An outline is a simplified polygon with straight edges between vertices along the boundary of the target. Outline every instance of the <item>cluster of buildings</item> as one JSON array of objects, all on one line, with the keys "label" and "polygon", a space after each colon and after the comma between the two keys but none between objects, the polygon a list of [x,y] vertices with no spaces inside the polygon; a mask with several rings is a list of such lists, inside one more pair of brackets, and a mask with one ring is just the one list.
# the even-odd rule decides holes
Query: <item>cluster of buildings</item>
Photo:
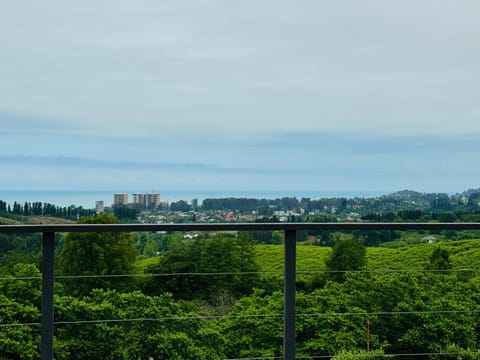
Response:
[{"label": "cluster of buildings", "polygon": [[[155,209],[161,204],[160,197],[160,193],[136,193],[132,194],[132,201],[130,202],[128,193],[115,193],[113,196],[113,206],[118,205],[130,205],[137,208],[142,209],[149,209],[153,208]],[[96,201],[95,209],[97,214],[104,212],[105,208],[105,205],[103,200],[99,201]]]},{"label": "cluster of buildings", "polygon": [[122,204],[125,205],[130,204],[135,207],[142,208],[157,208],[160,204],[160,193],[136,193],[132,194],[132,202],[129,202],[129,194],[125,193],[114,193],[114,200],[113,204],[116,205]]}]

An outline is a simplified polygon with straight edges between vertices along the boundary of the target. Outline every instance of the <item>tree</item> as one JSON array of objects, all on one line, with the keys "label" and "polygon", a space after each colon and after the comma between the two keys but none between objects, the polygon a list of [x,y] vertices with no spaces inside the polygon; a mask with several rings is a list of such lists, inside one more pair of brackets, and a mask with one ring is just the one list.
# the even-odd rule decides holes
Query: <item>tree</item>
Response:
[{"label": "tree", "polygon": [[432,270],[443,271],[451,269],[451,265],[449,257],[449,253],[448,250],[438,247],[436,248],[435,248],[430,258],[430,262],[428,268],[428,270]]},{"label": "tree", "polygon": [[154,239],[149,239],[145,245],[143,251],[143,255],[147,257],[153,257],[157,255],[157,241]]},{"label": "tree", "polygon": [[[199,317],[191,305],[175,301],[170,294],[161,296],[149,297],[139,292],[121,293],[117,291],[95,290],[90,295],[81,299],[61,296],[56,298],[56,320],[67,323],[55,328],[54,358],[60,360],[83,360],[96,359],[119,360],[142,359],[203,360],[217,360],[227,358],[223,353],[223,335],[217,328],[216,323]],[[76,320],[92,320],[92,323],[75,324]],[[119,320],[104,322],[101,320]]]},{"label": "tree", "polygon": [[10,326],[2,326],[0,333],[0,359],[38,359],[40,354],[38,353],[39,331],[31,326],[20,326],[24,323],[34,323],[39,321],[40,313],[37,307],[30,305],[24,305],[11,299],[0,293],[0,303],[2,304],[0,308],[0,324],[10,324]]},{"label": "tree", "polygon": [[330,278],[337,281],[345,281],[347,271],[354,271],[362,269],[365,265],[366,261],[366,250],[363,242],[363,238],[359,238],[358,240],[352,238],[337,240],[332,250],[331,256],[327,259],[326,264],[327,270],[331,271]]},{"label": "tree", "polygon": [[139,210],[125,206],[124,204],[116,204],[113,206],[113,210],[116,217],[122,219],[136,219],[139,213]]},{"label": "tree", "polygon": [[192,210],[192,206],[185,201],[184,200],[180,200],[176,202],[172,202],[170,205],[170,210],[172,211],[176,211],[187,212]]},{"label": "tree", "polygon": [[[220,236],[216,236],[212,239],[197,239],[191,242],[184,242],[171,247],[162,257],[158,263],[149,267],[146,271],[156,274],[171,274],[180,273],[179,275],[161,276],[154,276],[147,283],[145,289],[149,294],[160,294],[164,292],[171,292],[175,298],[215,300],[215,296],[226,292],[236,296],[247,294],[252,290],[259,276],[253,273],[258,272],[258,267],[254,260],[253,245],[252,241],[247,235],[241,234],[236,238],[227,238]],[[204,274],[207,273],[216,273],[209,276],[194,274]]]},{"label": "tree", "polygon": [[[94,288],[106,288],[124,290],[129,288],[132,284],[132,278],[116,278],[96,277],[96,275],[124,275],[134,273],[134,264],[137,253],[128,233],[114,232],[101,232],[91,233],[68,233],[60,253],[59,266],[62,275],[77,276],[93,276],[91,277],[73,279],[65,281],[65,287],[69,293],[75,296],[85,296]],[[101,214],[95,217],[82,218],[78,222],[82,224],[109,224],[118,223],[118,219],[114,216],[106,214]]]}]

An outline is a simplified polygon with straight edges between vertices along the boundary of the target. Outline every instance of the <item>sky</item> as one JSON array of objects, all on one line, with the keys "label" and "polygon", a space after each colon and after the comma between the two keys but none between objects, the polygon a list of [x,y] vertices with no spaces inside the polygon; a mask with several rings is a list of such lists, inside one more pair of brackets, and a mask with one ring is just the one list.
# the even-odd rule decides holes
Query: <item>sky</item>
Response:
[{"label": "sky", "polygon": [[1,1],[0,24],[0,190],[106,190],[125,189],[188,190],[227,190],[356,191],[391,192],[404,189],[454,193],[480,186],[480,61],[480,2],[476,0],[346,0],[330,1],[308,0],[135,0],[54,0]]}]

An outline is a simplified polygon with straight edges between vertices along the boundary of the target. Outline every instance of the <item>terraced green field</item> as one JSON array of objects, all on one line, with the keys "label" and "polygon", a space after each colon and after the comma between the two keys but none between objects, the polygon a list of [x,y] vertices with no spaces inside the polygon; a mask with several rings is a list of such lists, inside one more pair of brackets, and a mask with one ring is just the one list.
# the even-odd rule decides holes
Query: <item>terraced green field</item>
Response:
[{"label": "terraced green field", "polygon": [[[480,269],[480,240],[477,239],[473,240],[447,241],[431,244],[427,244],[407,245],[396,248],[374,247],[367,248],[367,270],[384,270],[388,269],[403,270],[408,270],[425,269],[429,261],[430,256],[436,247],[440,247],[449,251],[451,263],[453,269]],[[297,272],[325,270],[325,261],[331,253],[331,248],[326,247],[297,244]],[[279,245],[256,245],[255,252],[258,263],[263,271],[270,272],[282,272],[283,266],[283,246]]]},{"label": "terraced green field", "polygon": [[[475,240],[445,241],[433,244],[421,244],[400,246],[396,248],[374,247],[367,248],[367,269],[376,271],[387,270],[418,270],[425,269],[433,251],[437,246],[449,251],[452,269],[480,269],[480,239]],[[325,270],[325,261],[331,253],[331,248],[327,247],[297,244],[297,272],[312,272]],[[255,245],[255,256],[262,272],[270,273],[283,274],[283,245]],[[137,269],[141,272],[149,265],[157,262],[158,258],[140,259],[137,263]]]}]

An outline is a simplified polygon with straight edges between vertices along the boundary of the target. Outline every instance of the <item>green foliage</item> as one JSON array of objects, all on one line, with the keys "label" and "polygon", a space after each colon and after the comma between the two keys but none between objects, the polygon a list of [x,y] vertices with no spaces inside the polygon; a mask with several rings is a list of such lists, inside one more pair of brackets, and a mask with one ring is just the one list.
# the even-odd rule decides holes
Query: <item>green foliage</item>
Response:
[{"label": "green foliage", "polygon": [[428,267],[429,270],[442,271],[448,270],[451,269],[451,264],[449,256],[449,252],[445,249],[440,247],[436,247],[433,252],[430,258],[430,263]]},{"label": "green foliage", "polygon": [[[330,356],[343,350],[349,350],[365,346],[365,317],[361,314],[366,312],[355,303],[356,298],[343,290],[340,284],[330,282],[326,288],[317,290],[311,293],[299,293],[297,297],[297,311],[298,315],[296,327],[297,350],[298,356]],[[283,326],[283,295],[280,291],[267,296],[263,291],[256,291],[252,296],[243,298],[237,302],[232,311],[231,316],[223,321],[224,331],[226,338],[226,352],[229,357],[268,357],[281,356],[283,352]],[[353,316],[341,316],[335,315],[342,312],[359,313]],[[378,338],[372,334],[372,345],[378,345]],[[302,316],[309,313],[311,316]]]},{"label": "green foliage", "polygon": [[[297,260],[297,271],[300,272],[306,271],[325,270],[325,261],[331,253],[331,248],[327,247],[321,247],[299,244],[296,245]],[[255,245],[254,250],[255,258],[262,271],[267,272],[276,272],[283,277],[283,262],[284,250],[283,246],[269,245]]]},{"label": "green foliage", "polygon": [[262,291],[256,291],[251,297],[244,297],[236,303],[230,314],[231,316],[223,321],[223,332],[226,336],[226,350],[227,356],[232,358],[255,357],[273,357],[282,355],[283,331],[282,325],[283,319],[281,315],[283,311],[283,296],[280,292],[276,292],[270,296],[264,296]]},{"label": "green foliage", "polygon": [[[216,359],[250,357],[278,357],[283,355],[283,246],[255,245],[242,234],[240,238],[218,236],[212,239],[185,241],[179,239],[163,256],[142,261],[160,262],[153,267],[156,272],[233,272],[231,276],[161,276],[150,278],[153,297],[137,292],[123,292],[110,290],[89,290],[85,297],[55,296],[55,359],[149,359]],[[400,353],[447,353],[449,359],[479,359],[480,278],[480,240],[441,242],[441,246],[429,244],[366,249],[363,263],[358,261],[356,267],[374,272],[346,272],[340,282],[325,278],[314,286],[306,286],[315,279],[309,272],[318,271],[321,275],[335,252],[333,248],[297,244],[297,257],[297,355],[304,358],[323,356],[337,359],[366,358],[381,358]],[[10,326],[39,322],[40,283],[38,266],[17,262],[8,262],[0,271],[0,359],[35,359],[39,357],[39,326]],[[256,276],[238,274],[248,269],[279,273]],[[432,268],[451,269],[440,276],[437,272],[424,271]],[[199,315],[228,315],[220,318],[204,319]],[[348,244],[354,238],[346,236],[336,243]],[[340,254],[353,250],[349,245]],[[114,288],[113,284],[106,284],[105,288]],[[367,354],[367,340],[371,351]],[[149,236],[145,244],[154,238]],[[186,298],[194,301],[177,300]]]},{"label": "green foliage", "polygon": [[385,269],[401,270],[422,269],[426,268],[429,260],[429,256],[432,250],[432,246],[428,244],[422,244],[420,245],[406,245],[394,248],[381,248],[375,247],[371,248],[367,248],[367,269],[377,270],[377,271]]},{"label": "green foliage", "polygon": [[[476,358],[478,346],[476,336],[478,329],[480,298],[480,278],[473,272],[466,277],[463,270],[440,276],[435,273],[427,273],[422,270],[428,267],[432,256],[437,246],[428,244],[392,248],[367,248],[366,269],[375,270],[371,273],[347,273],[342,283],[323,282],[320,288],[310,292],[297,292],[297,313],[319,314],[319,316],[297,316],[297,344],[298,354],[304,356],[326,356],[356,354],[356,349],[366,349],[366,319],[371,322],[371,349],[384,349],[387,353],[445,352],[454,342],[459,350],[454,358]],[[478,240],[470,241],[442,242],[442,249],[448,251],[452,269],[462,269],[466,267],[479,268],[480,249]],[[322,247],[297,245],[298,260],[297,270],[314,271],[322,268],[322,264],[329,256],[330,249]],[[281,247],[263,245],[255,247],[263,270],[281,270],[283,255]],[[265,292],[256,297],[242,298],[241,302],[254,302],[256,314],[268,314],[271,309],[270,303],[274,297]],[[242,327],[244,333],[234,332],[233,338],[255,339],[263,325],[259,323],[251,326],[256,330],[250,332]],[[264,351],[272,353],[271,344],[258,344],[255,351],[246,352],[244,356],[258,356]],[[281,309],[281,296],[279,296],[277,309]],[[371,313],[379,315],[362,316],[361,313]],[[386,269],[403,270],[398,272],[392,272]],[[343,313],[351,314],[342,317]],[[245,321],[241,317],[238,322]]]},{"label": "green foliage", "polygon": [[452,344],[447,347],[446,352],[447,353],[449,354],[450,358],[460,360],[476,360],[480,359],[480,350],[465,349],[457,347],[457,345],[453,344]]},{"label": "green foliage", "polygon": [[135,220],[139,214],[139,210],[127,206],[123,204],[115,204],[113,207],[113,211],[115,216],[120,219],[127,220]]},{"label": "green foliage", "polygon": [[12,208],[4,201],[0,200],[0,214],[9,218],[22,220],[23,223],[28,222],[30,216],[49,216],[70,219],[76,219],[82,216],[91,216],[95,214],[95,209],[85,209],[82,207],[76,207],[72,205],[68,207],[62,207],[47,203],[37,202],[26,202],[22,204],[15,201]]},{"label": "green foliage", "polygon": [[[60,274],[71,276],[93,276],[83,278],[69,279],[65,280],[65,288],[69,294],[76,296],[85,296],[93,289],[98,288],[107,288],[123,290],[129,289],[133,283],[132,278],[114,278],[96,277],[96,275],[122,275],[134,273],[137,252],[133,245],[128,233],[102,233],[69,233],[60,251],[59,262]],[[79,223],[88,224],[100,223],[104,224],[119,223],[116,217],[106,214],[101,214],[95,217],[79,219]]]},{"label": "green foliage", "polygon": [[[343,283],[327,282],[323,288],[307,293],[297,293],[297,348],[299,356],[327,356],[352,357],[362,353],[357,349],[367,349],[367,319],[369,323],[370,332],[368,339],[372,357],[382,356],[382,350],[391,353],[436,353],[445,351],[454,343],[460,349],[477,349],[478,312],[480,303],[478,277],[460,284],[455,276],[439,276],[427,273],[400,273],[383,274],[349,273]],[[227,356],[234,357],[277,356],[281,354],[283,297],[280,292],[269,295],[257,290],[252,296],[242,298],[233,308],[231,317],[223,321],[227,347]]]},{"label": "green foliage", "polygon": [[143,255],[147,257],[153,257],[157,255],[158,248],[157,247],[157,243],[155,240],[151,239],[149,239],[145,245],[143,251]]},{"label": "green foliage", "polygon": [[349,239],[344,239],[336,242],[334,247],[333,247],[331,256],[327,259],[326,264],[327,270],[330,271],[329,277],[337,281],[344,281],[346,277],[345,271],[355,271],[360,270],[366,265],[366,249],[361,240],[356,240],[352,238]]},{"label": "green foliage", "polygon": [[406,352],[437,352],[445,349],[449,344],[454,343],[461,347],[468,348],[476,345],[476,324],[478,316],[473,314],[478,308],[478,303],[472,302],[473,289],[468,289],[470,285],[457,283],[457,279],[452,276],[439,276],[428,274],[405,274],[392,277],[396,283],[389,286],[390,290],[385,293],[390,297],[383,306],[384,310],[389,308],[384,305],[390,304],[390,310],[396,313],[389,318],[381,319],[380,324],[375,324],[377,331],[391,343],[390,351],[399,353]]},{"label": "green foliage", "polygon": [[176,202],[172,202],[170,205],[170,211],[176,211],[187,212],[192,210],[192,206],[185,201],[184,200],[180,200]]},{"label": "green foliage", "polygon": [[12,267],[4,267],[0,268],[0,277],[3,277],[0,281],[0,293],[12,300],[25,305],[40,306],[41,290],[41,273],[35,265],[31,264],[18,263],[13,265]]},{"label": "green foliage", "polygon": [[253,240],[258,244],[276,244],[278,245],[283,243],[283,240],[284,236],[282,231],[251,231],[249,233]]},{"label": "green foliage", "polygon": [[37,323],[41,320],[39,311],[41,294],[41,275],[38,269],[35,265],[31,264],[18,263],[0,268],[0,359],[35,359],[39,358],[39,337],[40,333],[38,325],[22,325],[20,324]]},{"label": "green foliage", "polygon": [[141,359],[147,359],[151,357],[157,359],[222,359],[224,341],[215,324],[202,319],[187,305],[178,303],[169,295],[150,297],[137,292],[127,293],[119,293],[115,291],[95,290],[89,296],[82,299],[70,297],[56,297],[56,320],[65,324],[57,326],[55,336],[55,359],[62,359]]},{"label": "green foliage", "polygon": [[368,352],[362,349],[363,350],[341,351],[331,358],[334,360],[355,360],[359,359],[372,360],[389,358],[389,356],[385,354],[383,350],[375,350]]},{"label": "green foliage", "polygon": [[[158,274],[170,274],[181,273],[180,275],[154,276],[147,283],[145,289],[148,294],[159,294],[170,291],[176,298],[187,299],[211,299],[218,292],[227,291],[237,296],[249,293],[255,284],[259,275],[250,273],[259,271],[254,259],[253,245],[251,240],[241,233],[238,238],[225,238],[219,235],[211,239],[199,239],[181,243],[177,246],[173,247],[163,256],[157,264],[147,268],[147,272]],[[229,273],[208,276],[202,275],[187,275],[198,273]],[[241,274],[246,272],[251,274]]]},{"label": "green foliage", "polygon": [[158,252],[162,253],[167,251],[172,244],[180,242],[182,238],[182,233],[169,233],[165,234],[161,233],[149,233],[143,232],[137,233],[135,232],[130,234],[135,247],[139,253],[146,257],[152,257],[156,256]]},{"label": "green foliage", "polygon": [[0,293],[0,324],[3,324],[0,328],[0,359],[35,359],[39,358],[39,349],[38,344],[40,343],[38,327],[34,325],[28,326],[20,326],[19,324],[37,323],[41,320],[38,308],[30,305],[23,305],[9,298]]},{"label": "green foliage", "polygon": [[41,234],[10,234],[0,233],[0,266],[9,263],[14,263],[19,261],[21,257],[27,258],[28,257],[32,258],[36,255],[40,253],[41,247]]}]

